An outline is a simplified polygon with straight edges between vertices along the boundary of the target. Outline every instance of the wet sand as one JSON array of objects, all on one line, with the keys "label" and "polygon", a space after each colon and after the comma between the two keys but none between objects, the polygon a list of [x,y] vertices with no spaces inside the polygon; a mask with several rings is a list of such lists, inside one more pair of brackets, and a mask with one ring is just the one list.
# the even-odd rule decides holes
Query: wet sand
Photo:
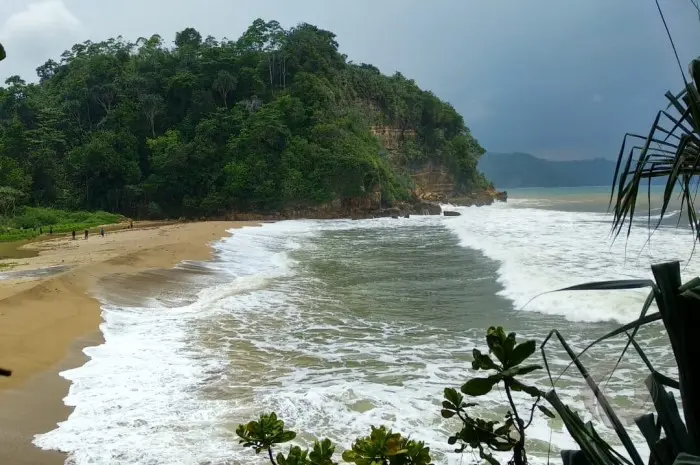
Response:
[{"label": "wet sand", "polygon": [[[91,295],[98,282],[108,282],[111,276],[147,275],[143,271],[170,268],[183,260],[206,260],[212,257],[211,242],[226,236],[226,230],[256,224],[241,222],[203,222],[160,226],[150,223],[147,227],[111,232],[103,238],[93,234],[88,240],[61,238],[29,244],[23,247],[38,252],[36,257],[0,260],[0,264],[14,262],[10,272],[3,273],[0,282],[0,367],[13,370],[12,378],[0,378],[0,464],[63,465],[66,456],[57,452],[42,451],[32,445],[33,435],[51,430],[69,415],[70,409],[64,405],[62,399],[67,394],[69,383],[58,375],[60,371],[81,365],[85,360],[82,350],[85,346],[98,344],[102,340],[98,328],[101,321],[99,304]],[[54,267],[54,272],[37,277],[36,270]]]}]

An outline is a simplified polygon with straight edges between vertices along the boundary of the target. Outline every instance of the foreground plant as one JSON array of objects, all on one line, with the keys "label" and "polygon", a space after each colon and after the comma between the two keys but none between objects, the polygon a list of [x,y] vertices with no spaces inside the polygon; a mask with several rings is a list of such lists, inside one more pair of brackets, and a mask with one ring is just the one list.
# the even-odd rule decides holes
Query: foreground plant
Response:
[{"label": "foreground plant", "polygon": [[[461,393],[454,389],[449,388],[445,389],[445,399],[441,413],[444,418],[458,417],[462,423],[462,428],[448,439],[449,444],[461,444],[455,452],[462,452],[468,447],[478,450],[480,457],[494,465],[499,464],[492,452],[513,452],[511,463],[522,465],[528,462],[525,447],[526,436],[525,431],[532,423],[536,406],[548,417],[554,417],[553,413],[539,403],[545,394],[537,388],[524,383],[516,377],[541,369],[541,365],[527,365],[523,364],[536,350],[536,341],[532,340],[517,344],[515,333],[506,334],[502,327],[492,327],[487,331],[486,340],[490,353],[496,357],[496,362],[488,354],[483,354],[477,349],[473,350],[472,369],[492,372],[489,376],[471,379],[461,386]],[[487,394],[497,385],[502,385],[508,400],[510,410],[506,412],[503,424],[470,416],[466,410],[478,404],[465,402],[463,394],[472,397],[479,397]],[[524,392],[534,399],[529,408],[528,418],[526,422],[518,409],[512,395],[513,391]]]},{"label": "foreground plant", "polygon": [[[239,442],[257,453],[266,452],[272,465],[337,465],[333,460],[335,445],[328,439],[314,442],[311,450],[303,449],[298,446],[291,446],[287,455],[278,452],[275,457],[272,447],[293,440],[296,436],[295,432],[284,429],[284,422],[274,413],[260,415],[259,421],[252,421],[245,425],[239,425],[235,433],[241,438]],[[408,439],[383,427],[373,428],[369,436],[357,439],[350,449],[341,454],[343,461],[360,465],[430,465],[431,461],[429,448],[425,447],[424,443]]]},{"label": "foreground plant", "polygon": [[[679,262],[669,262],[651,266],[654,280],[625,280],[591,283],[570,287],[562,290],[571,291],[614,290],[652,288],[638,318],[597,339],[579,354],[575,354],[558,330],[552,331],[542,344],[543,358],[547,366],[545,347],[553,335],[557,338],[595,395],[629,457],[625,457],[599,436],[591,422],[586,423],[572,410],[561,402],[554,388],[546,394],[546,398],[558,412],[572,437],[580,447],[580,451],[562,451],[565,464],[645,465],[636,443],[634,443],[603,392],[580,361],[581,355],[597,343],[619,335],[625,336],[629,342],[618,359],[618,364],[628,348],[632,347],[651,373],[645,380],[655,411],[635,418],[635,423],[647,442],[651,457],[651,463],[662,465],[700,463],[700,373],[696,364],[700,356],[700,348],[694,339],[700,323],[700,277],[682,284]],[[674,379],[657,371],[635,338],[640,328],[656,321],[663,322],[676,362],[678,378]],[[682,416],[673,394],[667,390],[674,390],[679,394],[682,407]],[[649,313],[653,301],[657,304],[658,312]],[[550,372],[550,382],[555,386]]]}]

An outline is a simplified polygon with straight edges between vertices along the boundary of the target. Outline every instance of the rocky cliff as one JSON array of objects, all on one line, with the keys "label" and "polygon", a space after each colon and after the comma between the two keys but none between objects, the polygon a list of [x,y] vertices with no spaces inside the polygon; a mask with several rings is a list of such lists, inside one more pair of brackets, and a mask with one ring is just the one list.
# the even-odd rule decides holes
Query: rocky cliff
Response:
[{"label": "rocky cliff", "polygon": [[408,173],[415,186],[413,190],[415,202],[451,203],[466,206],[476,205],[477,206],[488,205],[496,201],[507,201],[507,193],[488,189],[477,192],[467,193],[458,191],[454,178],[447,167],[430,160],[420,162],[412,161],[406,151],[408,146],[416,139],[416,130],[378,125],[370,128],[372,134],[376,137],[387,152],[389,160],[397,171]]}]

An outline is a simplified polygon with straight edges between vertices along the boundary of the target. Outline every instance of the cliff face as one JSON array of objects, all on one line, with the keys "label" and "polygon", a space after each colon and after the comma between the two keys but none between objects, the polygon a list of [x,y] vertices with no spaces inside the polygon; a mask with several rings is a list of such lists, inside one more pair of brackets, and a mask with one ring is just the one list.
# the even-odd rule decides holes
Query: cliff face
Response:
[{"label": "cliff face", "polygon": [[383,126],[375,126],[369,129],[373,135],[378,139],[389,155],[389,159],[393,167],[399,171],[407,172],[416,186],[414,193],[419,199],[433,201],[443,201],[451,196],[455,190],[454,180],[444,166],[428,161],[419,164],[413,163],[407,166],[407,157],[403,150],[407,142],[415,142],[416,134],[415,130]]},{"label": "cliff face", "polygon": [[415,142],[416,130],[378,125],[370,128],[371,132],[379,141],[387,152],[391,163],[398,172],[407,172],[415,185],[413,194],[416,201],[425,202],[455,203],[466,206],[473,205],[481,206],[490,204],[496,201],[506,201],[507,193],[493,190],[486,190],[466,195],[457,191],[454,177],[444,165],[431,160],[407,163],[408,155],[404,152],[407,143]]},{"label": "cliff face", "polygon": [[418,197],[424,200],[444,202],[454,196],[455,192],[455,185],[453,177],[447,172],[443,166],[428,163],[418,171],[411,173],[411,177],[416,186],[415,191]]},{"label": "cliff face", "polygon": [[414,129],[404,129],[378,125],[370,128],[370,132],[377,138],[389,154],[389,158],[392,163],[396,163],[400,162],[401,154],[401,148],[405,141],[411,140],[415,140],[416,134]]}]

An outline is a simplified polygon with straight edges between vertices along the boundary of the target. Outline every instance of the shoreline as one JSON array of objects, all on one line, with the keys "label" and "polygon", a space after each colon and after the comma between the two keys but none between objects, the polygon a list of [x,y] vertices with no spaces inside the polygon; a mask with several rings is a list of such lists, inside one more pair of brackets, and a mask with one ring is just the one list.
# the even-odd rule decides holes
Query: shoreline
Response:
[{"label": "shoreline", "polygon": [[41,450],[32,444],[34,435],[50,431],[67,418],[72,409],[63,404],[71,383],[59,376],[59,372],[80,366],[87,361],[82,348],[103,343],[99,326],[102,321],[100,304],[92,293],[98,281],[114,274],[133,274],[148,270],[170,268],[185,260],[202,261],[212,259],[214,251],[210,243],[227,236],[227,230],[248,226],[258,226],[260,222],[208,222],[154,225],[110,232],[103,238],[98,235],[73,241],[69,236],[33,242],[22,247],[38,250],[38,256],[22,259],[11,271],[30,271],[55,266],[68,267],[65,271],[33,281],[7,279],[0,282],[0,367],[13,370],[12,378],[0,378],[0,463],[43,465],[64,464],[66,457],[64,453]]}]

